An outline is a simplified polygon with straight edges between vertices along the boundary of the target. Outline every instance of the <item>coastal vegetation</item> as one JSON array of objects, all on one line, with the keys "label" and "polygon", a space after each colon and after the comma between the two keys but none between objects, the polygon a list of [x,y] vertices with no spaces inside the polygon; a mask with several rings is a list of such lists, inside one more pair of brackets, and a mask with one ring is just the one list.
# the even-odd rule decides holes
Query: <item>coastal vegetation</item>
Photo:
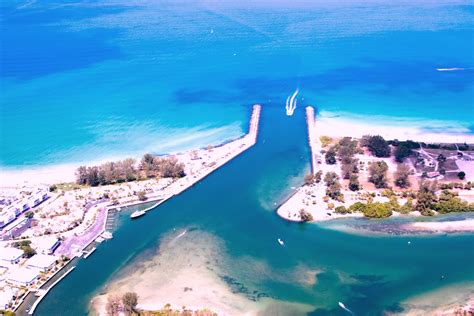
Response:
[{"label": "coastal vegetation", "polygon": [[36,254],[36,250],[31,247],[31,241],[29,240],[20,240],[22,241],[17,241],[12,244],[13,247],[16,248],[23,250],[24,256],[24,257],[29,258],[30,258]]},{"label": "coastal vegetation", "polygon": [[[388,198],[388,202],[373,202],[373,195],[369,195],[366,203],[358,201],[348,207],[342,205],[335,207],[335,213],[341,214],[360,213],[369,218],[382,218],[391,216],[395,212],[406,214],[416,211],[425,216],[432,216],[436,213],[443,214],[458,212],[474,212],[474,203],[469,203],[463,200],[459,197],[457,192],[445,189],[437,195],[438,184],[434,181],[425,181],[419,184],[419,188],[418,192],[408,191],[398,194],[389,189],[385,190],[381,195]],[[402,205],[399,204],[399,196],[406,199],[406,202]]]},{"label": "coastal vegetation", "polygon": [[107,316],[117,316],[121,315],[132,316],[217,316],[218,314],[207,309],[193,310],[187,309],[184,305],[181,310],[171,308],[171,304],[166,304],[162,309],[156,310],[142,310],[137,308],[139,296],[134,292],[127,292],[121,296],[119,295],[111,295],[107,297],[106,310]]},{"label": "coastal vegetation", "polygon": [[388,143],[392,145],[395,147],[394,155],[395,159],[396,162],[401,163],[413,153],[413,149],[419,148],[421,146],[417,143],[409,140],[400,142],[396,140],[392,141]]},{"label": "coastal vegetation", "polygon": [[340,200],[342,195],[341,190],[341,186],[339,180],[339,176],[334,172],[327,172],[324,178],[324,181],[326,185],[326,195],[331,198],[335,200]]},{"label": "coastal vegetation", "polygon": [[185,176],[184,168],[184,164],[178,162],[177,158],[172,156],[168,157],[157,157],[150,154],[145,154],[139,164],[133,159],[127,159],[114,162],[107,162],[101,165],[88,167],[84,166],[80,166],[76,171],[76,183],[80,185],[87,185],[92,186],[105,185],[133,181],[141,179],[160,177],[169,178],[179,178]]},{"label": "coastal vegetation", "polygon": [[394,183],[397,187],[401,188],[405,188],[410,187],[409,174],[410,176],[410,168],[406,165],[402,163],[397,165],[397,169],[394,176]]},{"label": "coastal vegetation", "polygon": [[382,161],[375,161],[377,162],[372,162],[369,167],[369,178],[368,180],[374,184],[376,188],[386,188],[387,186],[387,174],[388,166],[386,162]]},{"label": "coastal vegetation", "polygon": [[325,160],[326,164],[331,165],[337,164],[336,163],[336,151],[334,146],[332,146],[326,151],[325,156]]},{"label": "coastal vegetation", "polygon": [[310,213],[303,209],[301,209],[299,214],[302,221],[304,222],[308,222],[313,220],[313,217]]},{"label": "coastal vegetation", "polygon": [[389,144],[382,136],[377,135],[375,136],[367,135],[362,137],[361,142],[361,146],[366,147],[368,148],[371,153],[375,156],[380,158],[383,157],[390,157],[391,151]]}]

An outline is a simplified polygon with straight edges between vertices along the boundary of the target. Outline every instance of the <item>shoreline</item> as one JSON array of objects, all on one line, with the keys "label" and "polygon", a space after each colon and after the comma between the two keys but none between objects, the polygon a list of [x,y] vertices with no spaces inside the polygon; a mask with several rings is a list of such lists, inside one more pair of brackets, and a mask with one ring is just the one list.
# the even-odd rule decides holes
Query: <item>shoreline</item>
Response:
[{"label": "shoreline", "polygon": [[467,126],[463,126],[456,122],[435,120],[427,120],[411,118],[370,115],[365,116],[344,112],[336,112],[322,111],[317,114],[315,119],[318,130],[324,131],[319,136],[344,137],[349,135],[354,138],[360,138],[365,135],[373,134],[377,134],[387,139],[410,140],[422,142],[437,143],[442,139],[442,143],[474,143],[474,135]]},{"label": "shoreline", "polygon": [[[336,139],[345,137],[349,135],[353,139],[359,139],[366,135],[373,135],[373,131],[388,140],[409,140],[432,143],[438,143],[439,137],[443,135],[443,143],[474,143],[474,134],[460,133],[439,133],[427,132],[418,127],[409,127],[389,125],[381,125],[381,121],[374,124],[368,124],[361,117],[351,116],[347,118],[328,112],[323,112],[315,117],[314,108],[309,105],[306,109],[306,116],[308,144],[310,152],[311,175],[315,176],[318,171],[322,175],[333,172],[340,176],[341,165],[339,161],[329,165],[322,156],[323,151],[328,149],[327,145],[323,145],[320,137],[325,136]],[[303,222],[302,216],[306,213],[310,215],[309,223],[315,223],[340,219],[351,219],[365,217],[361,212],[341,214],[335,212],[335,207],[342,206],[347,208],[354,203],[361,201],[361,194],[373,194],[374,201],[387,203],[389,199],[381,196],[382,189],[371,189],[366,187],[354,192],[342,187],[340,191],[343,196],[343,201],[336,201],[326,196],[326,187],[320,176],[320,181],[303,184],[277,205],[276,214],[288,222]],[[410,225],[405,225],[403,229],[414,233],[421,232],[474,232],[474,221],[465,221],[461,224],[454,221],[419,223],[415,222]],[[364,153],[360,153],[353,156],[359,161],[364,161],[369,164],[373,161],[382,160],[388,165],[388,170],[393,173],[397,167],[391,158],[377,158]],[[398,213],[394,211],[388,218],[397,217],[410,219],[419,218],[422,214],[413,211],[407,214]],[[473,202],[473,197],[470,193],[458,192],[463,199]],[[469,180],[472,175],[467,174],[465,180]],[[407,124],[410,121],[399,119]],[[344,180],[340,180],[341,184],[345,184]],[[406,198],[401,200],[406,202]],[[464,163],[469,161],[460,161]]]},{"label": "shoreline", "polygon": [[[438,143],[442,136],[442,143],[474,143],[474,134],[466,127],[455,123],[457,122],[424,119],[370,115],[366,116],[345,112],[332,112],[324,110],[316,114],[314,121],[319,129],[325,131],[319,136],[342,137],[349,135],[356,138],[373,133],[374,130],[386,139],[413,140],[423,142]],[[0,188],[13,188],[21,186],[74,182],[75,178],[74,172],[80,165],[98,165],[110,161],[121,160],[131,156],[121,155],[104,159],[79,162],[56,163],[34,166],[0,166]],[[212,146],[216,148],[245,137],[246,132],[239,136],[229,139],[223,140]],[[201,147],[182,151],[155,154],[159,156],[177,155],[191,150],[202,149],[206,147]],[[311,157],[313,167],[315,157]],[[139,160],[141,156],[132,157]],[[428,126],[434,131],[428,131]]]},{"label": "shoreline", "polygon": [[[210,150],[199,149],[210,161],[202,162],[202,165],[195,162],[191,159],[192,151],[178,154],[178,158],[188,157],[191,160],[185,161],[186,168],[190,168],[185,176],[163,186],[159,186],[157,196],[150,196],[146,201],[141,201],[125,197],[116,205],[110,205],[110,201],[99,201],[86,210],[85,217],[92,217],[92,223],[88,224],[85,220],[78,226],[62,234],[65,238],[55,253],[75,257],[81,257],[85,249],[89,246],[106,231],[107,219],[109,215],[109,210],[132,205],[139,205],[156,201],[147,211],[155,208],[166,201],[190,188],[218,169],[256,144],[260,118],[261,106],[257,104],[253,108],[249,123],[249,128],[248,133],[234,140],[229,140]],[[97,191],[104,190],[108,187],[120,187],[120,185],[110,185],[88,188]],[[16,310],[23,308],[22,302],[13,309]],[[142,181],[142,185],[146,186],[145,182],[156,181],[154,180]],[[200,167],[196,170],[192,168],[196,165]],[[96,213],[91,214],[92,210],[96,208]],[[40,303],[34,302],[35,307]],[[200,161],[205,158],[199,158],[199,163]],[[61,267],[58,271],[62,271]]]}]

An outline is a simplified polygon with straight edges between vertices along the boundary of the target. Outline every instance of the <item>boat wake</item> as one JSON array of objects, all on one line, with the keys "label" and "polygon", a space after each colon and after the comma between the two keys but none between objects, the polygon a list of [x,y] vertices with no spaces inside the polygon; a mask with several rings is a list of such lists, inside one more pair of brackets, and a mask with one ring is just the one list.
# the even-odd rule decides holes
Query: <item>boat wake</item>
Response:
[{"label": "boat wake", "polygon": [[349,313],[354,315],[354,313],[349,309],[341,302],[338,302],[339,306],[344,310],[348,312],[349,312]]},{"label": "boat wake", "polygon": [[296,97],[299,92],[299,91],[297,88],[296,91],[292,94],[294,95],[288,96],[288,97],[286,101],[286,105],[285,107],[287,116],[291,116],[293,115],[296,108]]},{"label": "boat wake", "polygon": [[460,71],[472,69],[473,68],[464,68],[458,67],[455,67],[451,68],[436,68],[436,70],[441,72],[452,71]]}]

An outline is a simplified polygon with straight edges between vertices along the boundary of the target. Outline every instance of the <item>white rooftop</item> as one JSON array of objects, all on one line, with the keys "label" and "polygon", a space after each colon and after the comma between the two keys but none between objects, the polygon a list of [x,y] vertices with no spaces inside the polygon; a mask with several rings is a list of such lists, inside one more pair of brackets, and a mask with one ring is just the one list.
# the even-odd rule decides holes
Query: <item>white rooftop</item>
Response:
[{"label": "white rooftop", "polygon": [[3,260],[12,261],[17,259],[23,255],[23,251],[16,248],[6,247],[4,248],[0,248],[0,260]]},{"label": "white rooftop", "polygon": [[50,267],[51,265],[55,263],[58,258],[54,256],[41,254],[36,254],[27,261],[27,266],[32,267],[40,268],[42,269]]},{"label": "white rooftop", "polygon": [[36,245],[39,249],[44,250],[50,250],[55,244],[58,240],[56,237],[52,236],[46,236],[46,237],[39,239],[36,241],[35,242]]},{"label": "white rooftop", "polygon": [[15,270],[11,271],[8,277],[8,280],[21,283],[29,283],[31,282],[39,276],[39,272],[37,270],[25,268],[20,268]]}]

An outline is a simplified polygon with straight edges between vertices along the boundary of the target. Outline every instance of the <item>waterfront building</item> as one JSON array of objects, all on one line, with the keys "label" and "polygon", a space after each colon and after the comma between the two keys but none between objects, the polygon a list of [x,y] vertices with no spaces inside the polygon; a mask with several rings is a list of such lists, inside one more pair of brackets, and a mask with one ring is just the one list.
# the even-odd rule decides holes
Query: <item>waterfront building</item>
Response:
[{"label": "waterfront building", "polygon": [[26,263],[28,268],[33,269],[37,269],[42,272],[46,272],[52,269],[56,265],[57,257],[49,255],[41,254],[37,254],[30,258]]},{"label": "waterfront building", "polygon": [[56,249],[58,248],[61,243],[62,242],[55,237],[51,236],[47,236],[39,240],[35,243],[39,251],[43,254],[49,255],[53,254]]},{"label": "waterfront building", "polygon": [[34,269],[22,268],[20,268],[13,271],[11,271],[7,279],[7,283],[8,282],[15,285],[24,286],[28,286],[33,284],[38,280],[39,276],[39,271]]},{"label": "waterfront building", "polygon": [[1,248],[0,253],[0,266],[3,266],[10,267],[5,265],[7,263],[11,264],[15,264],[19,263],[20,260],[23,255],[23,251],[17,248],[5,247],[6,248]]}]

